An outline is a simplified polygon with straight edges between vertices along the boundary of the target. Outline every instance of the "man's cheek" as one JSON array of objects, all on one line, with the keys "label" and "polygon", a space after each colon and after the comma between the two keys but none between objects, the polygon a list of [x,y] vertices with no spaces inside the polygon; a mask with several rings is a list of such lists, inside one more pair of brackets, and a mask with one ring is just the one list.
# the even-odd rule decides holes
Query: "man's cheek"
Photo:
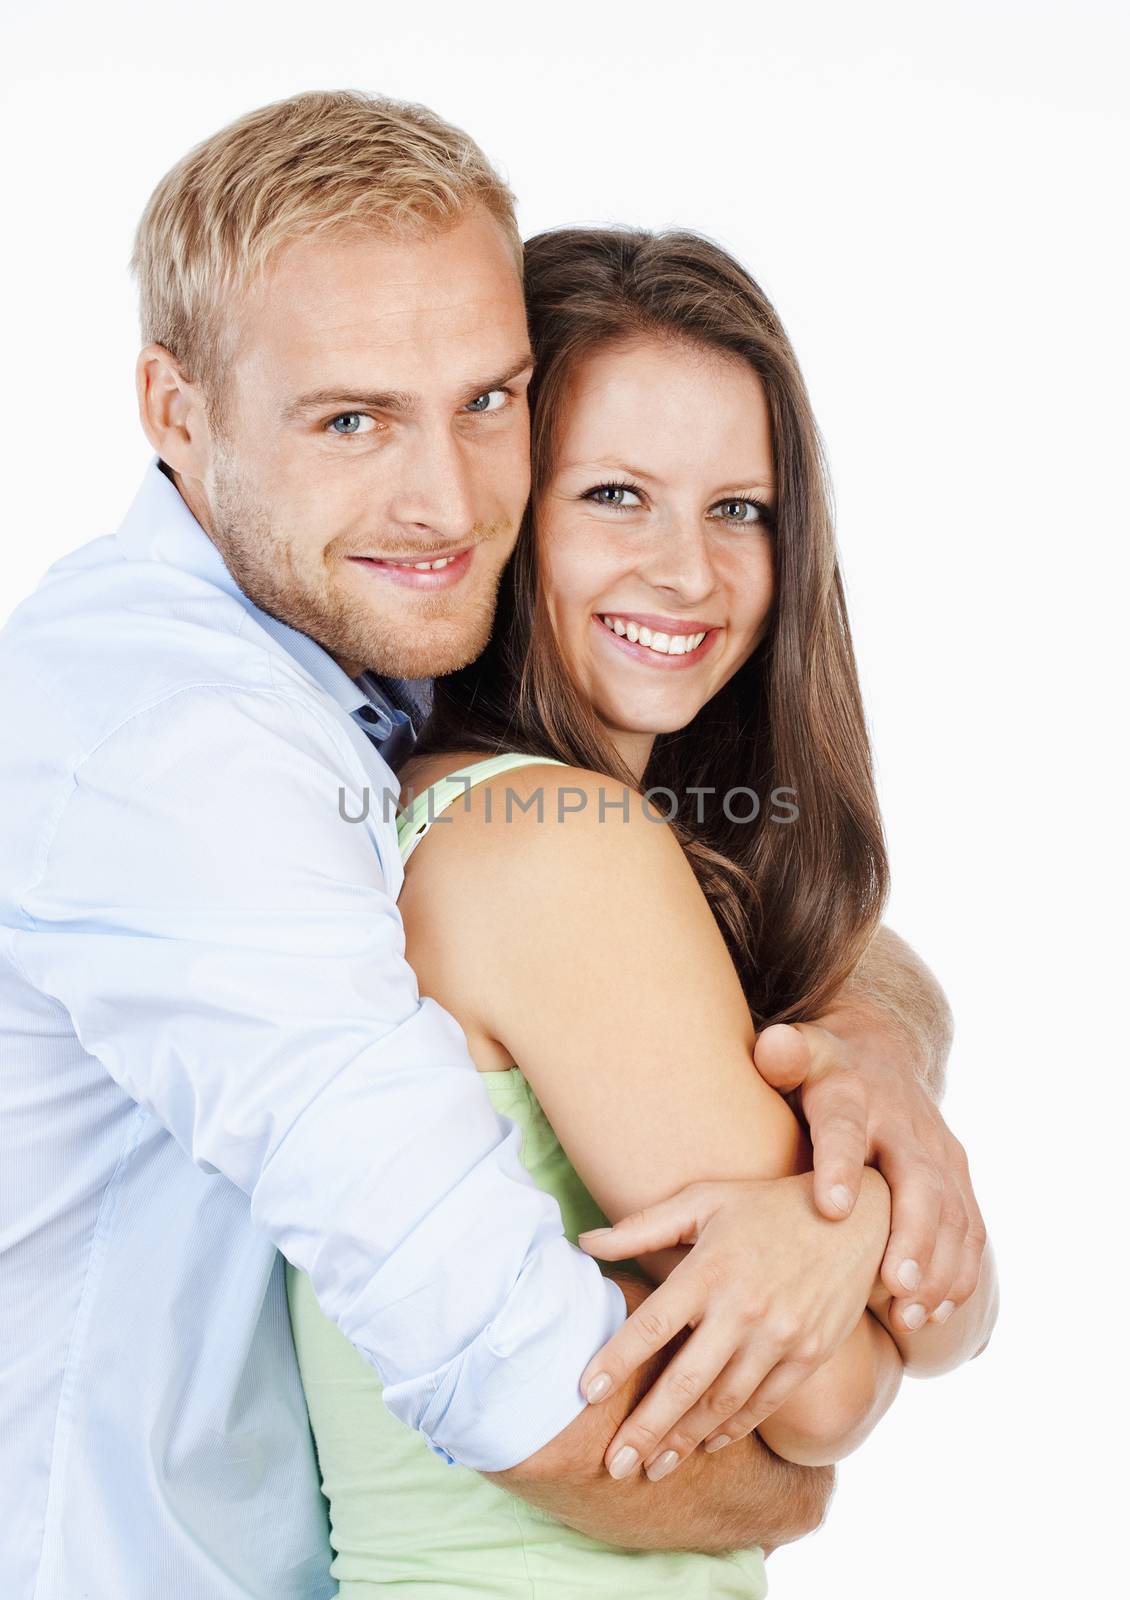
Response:
[{"label": "man's cheek", "polygon": [[509,499],[516,517],[520,517],[529,495],[531,483],[531,469],[528,433],[523,430],[516,430],[506,457],[504,480]]}]

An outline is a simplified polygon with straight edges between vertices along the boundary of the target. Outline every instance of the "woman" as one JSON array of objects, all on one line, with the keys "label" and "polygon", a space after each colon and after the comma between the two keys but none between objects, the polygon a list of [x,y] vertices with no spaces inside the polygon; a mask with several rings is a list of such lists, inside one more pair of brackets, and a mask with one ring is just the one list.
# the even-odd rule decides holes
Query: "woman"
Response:
[{"label": "woman", "polygon": [[[803,1170],[807,1145],[790,1109],[750,1068],[754,1026],[818,1012],[854,968],[877,924],[886,884],[886,865],[816,433],[794,353],[758,286],[718,247],[689,235],[563,229],[528,246],[527,287],[536,356],[531,513],[503,582],[493,642],[475,664],[438,682],[426,740],[401,775],[416,797],[400,823],[407,953],[421,987],[457,1017],[496,1108],[520,1125],[530,1175],[558,1199],[571,1238],[701,1178],[786,1176]],[[388,1582],[429,1595],[763,1595],[762,1553],[623,1551],[562,1526],[468,1469],[446,1466],[381,1407],[377,1375],[318,1310],[307,1280],[290,1272],[291,1315],[331,1516],[342,1595],[363,1595]],[[845,1230],[845,1272],[859,1273],[861,1321],[838,1353],[758,1430],[773,1451],[800,1464],[833,1461],[857,1445],[895,1396],[905,1355],[961,1340],[980,1315],[982,1290],[949,1322],[911,1334],[885,1325],[885,1297],[871,1287],[886,1238],[862,1215]],[[659,1282],[679,1255],[664,1251],[637,1264]],[[728,1386],[744,1394],[740,1364]]]}]

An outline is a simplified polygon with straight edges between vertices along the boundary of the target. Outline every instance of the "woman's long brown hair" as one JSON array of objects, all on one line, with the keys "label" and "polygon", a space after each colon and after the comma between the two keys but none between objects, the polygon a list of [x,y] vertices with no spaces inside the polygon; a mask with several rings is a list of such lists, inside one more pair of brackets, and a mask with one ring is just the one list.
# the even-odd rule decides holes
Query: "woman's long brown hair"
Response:
[{"label": "woman's long brown hair", "polygon": [[[794,351],[767,297],[744,269],[715,243],[689,232],[569,227],[537,235],[526,247],[526,288],[537,369],[531,391],[533,470],[531,508],[500,587],[495,633],[478,661],[435,682],[434,709],[421,750],[523,751],[548,756],[638,787],[566,671],[538,579],[535,509],[553,470],[555,431],[572,374],[598,349],[644,337],[674,338],[747,359],[765,388],[771,423],[776,486],[774,533],[775,596],[769,626],[754,654],[685,729],[657,736],[641,789],[673,789],[680,805],[672,825],[713,908],[758,1024],[818,1015],[853,969],[879,922],[888,882],[887,862],[835,542],[823,449]],[[730,821],[720,798],[739,789],[754,790],[762,806],[753,822]],[[695,787],[717,791],[700,820],[683,799]],[[790,791],[795,820],[769,802],[777,790]]]}]

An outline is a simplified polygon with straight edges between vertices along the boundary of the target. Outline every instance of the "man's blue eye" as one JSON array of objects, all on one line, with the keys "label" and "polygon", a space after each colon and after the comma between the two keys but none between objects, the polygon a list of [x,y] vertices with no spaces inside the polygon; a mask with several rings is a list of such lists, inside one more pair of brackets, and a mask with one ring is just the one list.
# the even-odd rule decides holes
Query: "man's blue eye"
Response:
[{"label": "man's blue eye", "polygon": [[330,426],[335,431],[344,435],[356,434],[361,431],[361,424],[365,419],[361,413],[346,413],[340,415],[332,420]]},{"label": "man's blue eye", "polygon": [[502,408],[508,397],[508,392],[503,389],[495,389],[478,396],[466,405],[465,409],[472,412],[481,413],[493,412]]}]

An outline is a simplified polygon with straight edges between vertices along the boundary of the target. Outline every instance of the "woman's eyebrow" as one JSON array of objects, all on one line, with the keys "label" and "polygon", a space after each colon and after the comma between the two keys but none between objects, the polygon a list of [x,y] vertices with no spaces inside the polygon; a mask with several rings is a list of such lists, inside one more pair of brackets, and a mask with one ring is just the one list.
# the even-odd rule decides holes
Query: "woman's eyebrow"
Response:
[{"label": "woman's eyebrow", "polygon": [[612,458],[584,459],[562,462],[560,470],[583,470],[595,472],[613,471],[661,485],[664,481],[655,474],[621,460]]},{"label": "woman's eyebrow", "polygon": [[712,491],[712,495],[721,498],[731,495],[739,497],[754,492],[770,496],[774,493],[773,481],[755,473],[746,477],[730,480]]},{"label": "woman's eyebrow", "polygon": [[[584,470],[594,472],[613,471],[663,487],[666,481],[656,474],[622,460],[613,458],[561,462],[560,471],[577,471]],[[745,477],[734,477],[709,492],[711,497],[723,498],[728,494],[738,496],[754,492],[770,495],[774,494],[774,484],[763,472],[755,471]]]}]

